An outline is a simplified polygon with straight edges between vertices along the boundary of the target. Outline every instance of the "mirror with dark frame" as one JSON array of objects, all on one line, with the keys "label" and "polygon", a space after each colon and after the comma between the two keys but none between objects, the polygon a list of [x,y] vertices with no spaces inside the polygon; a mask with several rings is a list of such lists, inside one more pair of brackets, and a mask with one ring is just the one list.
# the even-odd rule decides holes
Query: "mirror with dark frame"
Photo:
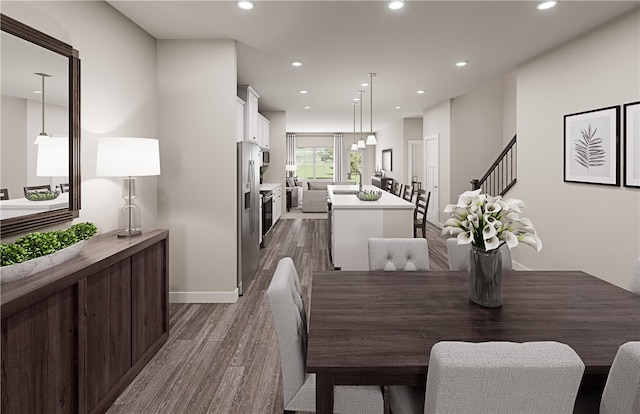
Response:
[{"label": "mirror with dark frame", "polygon": [[[77,51],[67,44],[2,14],[1,19],[1,70],[2,112],[0,141],[1,147],[0,155],[1,159],[0,189],[7,189],[8,199],[0,199],[0,233],[2,237],[30,231],[71,220],[79,216],[80,202],[80,64]],[[48,195],[31,196],[39,188]],[[39,136],[42,131],[48,135]]]},{"label": "mirror with dark frame", "polygon": [[392,149],[384,149],[386,150],[382,150],[382,170],[387,171],[385,172],[392,171]]}]

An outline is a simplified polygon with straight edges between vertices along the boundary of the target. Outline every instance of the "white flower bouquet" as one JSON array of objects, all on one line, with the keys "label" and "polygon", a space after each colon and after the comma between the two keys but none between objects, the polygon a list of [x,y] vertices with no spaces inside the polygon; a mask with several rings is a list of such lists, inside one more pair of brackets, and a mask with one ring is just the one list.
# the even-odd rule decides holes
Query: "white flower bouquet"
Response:
[{"label": "white flower bouquet", "polygon": [[520,242],[532,246],[539,252],[542,247],[542,243],[536,232],[532,223],[529,219],[520,217],[521,209],[526,207],[523,201],[516,199],[504,199],[500,196],[494,197],[485,194],[481,194],[481,190],[465,191],[459,198],[457,204],[448,204],[444,210],[445,214],[450,212],[450,216],[444,224],[442,235],[456,236],[459,244],[471,244],[476,248],[486,251],[498,248],[502,243],[506,243],[510,249],[517,246]]}]

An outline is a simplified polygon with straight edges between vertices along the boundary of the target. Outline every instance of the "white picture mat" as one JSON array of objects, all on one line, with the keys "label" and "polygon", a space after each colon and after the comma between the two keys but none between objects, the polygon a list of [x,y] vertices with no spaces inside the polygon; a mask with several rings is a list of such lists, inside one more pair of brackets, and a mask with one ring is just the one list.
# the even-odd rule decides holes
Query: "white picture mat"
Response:
[{"label": "white picture mat", "polygon": [[[565,181],[617,185],[617,171],[617,108],[613,107],[565,117]],[[583,138],[582,132],[589,129],[593,130],[597,128],[595,137],[602,138],[602,148],[606,151],[603,165],[587,168],[579,164],[576,160],[576,143]]]},{"label": "white picture mat", "polygon": [[640,187],[640,103],[637,103],[625,106],[625,153],[626,157],[625,162],[625,185],[630,186],[636,186]]}]

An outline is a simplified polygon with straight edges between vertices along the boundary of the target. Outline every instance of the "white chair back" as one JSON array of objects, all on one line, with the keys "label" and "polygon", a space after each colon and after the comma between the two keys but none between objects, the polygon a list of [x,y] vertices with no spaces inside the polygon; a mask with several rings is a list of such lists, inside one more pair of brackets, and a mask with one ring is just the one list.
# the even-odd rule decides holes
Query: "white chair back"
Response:
[{"label": "white chair back", "polygon": [[429,259],[428,244],[427,240],[423,238],[370,238],[368,241],[368,248],[369,270],[396,271],[426,271],[430,269]]},{"label": "white chair back", "polygon": [[[449,268],[449,270],[462,271],[467,271],[469,268],[469,253],[471,248],[471,244],[458,245],[457,238],[450,238],[446,240]],[[513,270],[512,260],[509,247],[504,243],[499,247],[502,257],[502,268],[509,271]]]},{"label": "white chair back", "polygon": [[600,408],[600,414],[635,414],[640,413],[640,342],[628,342],[620,346],[612,364],[602,396]]},{"label": "white chair back", "polygon": [[305,382],[305,375],[307,340],[307,324],[301,286],[295,266],[291,258],[285,257],[279,262],[267,291],[267,295],[276,331],[280,356],[283,381],[283,387],[284,405],[287,405]]},{"label": "white chair back", "polygon": [[424,414],[444,413],[471,414],[483,413],[502,414],[524,413],[533,414],[572,414],[578,390],[584,370],[584,364],[574,350],[567,345],[555,342],[531,342],[523,343],[501,342],[469,343],[465,342],[440,342],[432,347],[427,378]]}]

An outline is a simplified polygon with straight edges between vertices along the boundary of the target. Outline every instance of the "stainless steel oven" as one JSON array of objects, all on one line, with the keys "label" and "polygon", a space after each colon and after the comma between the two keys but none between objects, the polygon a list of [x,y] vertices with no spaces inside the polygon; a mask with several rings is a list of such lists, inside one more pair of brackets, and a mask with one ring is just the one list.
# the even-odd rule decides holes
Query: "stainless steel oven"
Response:
[{"label": "stainless steel oven", "polygon": [[261,191],[262,197],[262,240],[261,247],[266,247],[270,238],[270,231],[273,224],[273,195],[272,191]]}]

